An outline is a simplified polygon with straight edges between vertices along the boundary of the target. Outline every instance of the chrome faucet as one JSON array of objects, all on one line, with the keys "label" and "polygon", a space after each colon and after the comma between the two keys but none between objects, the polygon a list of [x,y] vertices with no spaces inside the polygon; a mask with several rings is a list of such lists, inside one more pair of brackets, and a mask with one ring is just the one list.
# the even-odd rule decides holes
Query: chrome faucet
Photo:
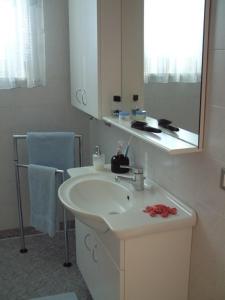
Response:
[{"label": "chrome faucet", "polygon": [[120,168],[124,168],[129,169],[133,172],[132,176],[120,175],[115,176],[115,181],[125,180],[131,182],[135,189],[135,190],[139,191],[143,191],[144,189],[144,180],[145,178],[143,172],[143,168],[132,167],[126,166],[122,166],[121,164]]}]

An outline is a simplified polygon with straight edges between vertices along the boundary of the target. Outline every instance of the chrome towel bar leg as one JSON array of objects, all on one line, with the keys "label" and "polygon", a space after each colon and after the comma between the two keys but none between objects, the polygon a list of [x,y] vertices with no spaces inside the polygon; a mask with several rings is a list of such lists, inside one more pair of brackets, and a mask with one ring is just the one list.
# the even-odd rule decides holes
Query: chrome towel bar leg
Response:
[{"label": "chrome towel bar leg", "polygon": [[20,233],[21,247],[20,251],[21,253],[25,253],[28,252],[28,251],[25,245],[24,230],[23,219],[22,206],[21,195],[19,179],[19,172],[18,167],[15,167],[16,177],[16,188],[17,192],[18,208],[18,213],[19,221]]},{"label": "chrome towel bar leg", "polygon": [[64,231],[65,247],[65,260],[64,267],[71,267],[72,265],[71,261],[70,263],[69,260],[69,243],[68,232],[67,215],[66,208],[63,208],[64,225]]},{"label": "chrome towel bar leg", "polygon": [[[68,230],[67,213],[66,209],[67,208],[63,207],[63,215],[64,229],[64,233],[65,249],[65,261],[63,265],[65,267],[71,267],[72,265],[71,261],[70,263],[69,260],[69,245]],[[62,172],[61,177],[61,182],[63,183],[65,180],[65,176],[64,172]]]},{"label": "chrome towel bar leg", "polygon": [[19,252],[24,253],[28,252],[28,251],[25,245],[24,231],[23,218],[22,206],[21,195],[20,184],[19,169],[17,163],[18,165],[18,158],[17,143],[15,139],[14,140],[14,158],[15,168],[16,186],[17,201],[18,209],[18,215],[20,231],[21,248]]}]

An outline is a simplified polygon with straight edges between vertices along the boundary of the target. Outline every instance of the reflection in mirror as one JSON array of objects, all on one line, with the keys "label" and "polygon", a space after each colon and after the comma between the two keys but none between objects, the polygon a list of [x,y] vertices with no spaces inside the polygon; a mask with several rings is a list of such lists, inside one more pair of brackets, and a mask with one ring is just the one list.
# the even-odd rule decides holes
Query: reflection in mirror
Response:
[{"label": "reflection in mirror", "polygon": [[205,0],[144,0],[144,106],[149,116],[159,119],[168,119],[176,126],[197,134],[199,133],[199,122],[202,74],[202,69],[204,25]]},{"label": "reflection in mirror", "polygon": [[173,136],[194,145],[201,150],[203,143],[205,100],[207,60],[209,25],[210,0],[122,0],[122,92],[124,107],[127,111],[135,107],[132,100],[134,93],[139,95],[138,107],[143,108],[147,111],[148,123],[157,124],[157,119],[166,119],[172,121],[172,125],[179,128],[179,132],[163,131]]}]

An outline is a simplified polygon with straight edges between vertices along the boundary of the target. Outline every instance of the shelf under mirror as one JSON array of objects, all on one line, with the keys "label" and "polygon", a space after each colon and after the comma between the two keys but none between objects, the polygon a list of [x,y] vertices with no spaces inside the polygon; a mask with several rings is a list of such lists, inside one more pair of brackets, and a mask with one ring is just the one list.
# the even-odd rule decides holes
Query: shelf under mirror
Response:
[{"label": "shelf under mirror", "polygon": [[[132,135],[165,151],[171,154],[183,154],[188,153],[199,152],[202,150],[198,146],[198,135],[187,131],[182,129],[175,133],[171,133],[164,131],[160,133],[154,133],[142,131],[131,127],[131,121],[120,120],[115,117],[102,117],[105,123],[112,125],[125,131]],[[146,121],[151,127],[159,128],[157,120],[153,118],[147,117]]]}]

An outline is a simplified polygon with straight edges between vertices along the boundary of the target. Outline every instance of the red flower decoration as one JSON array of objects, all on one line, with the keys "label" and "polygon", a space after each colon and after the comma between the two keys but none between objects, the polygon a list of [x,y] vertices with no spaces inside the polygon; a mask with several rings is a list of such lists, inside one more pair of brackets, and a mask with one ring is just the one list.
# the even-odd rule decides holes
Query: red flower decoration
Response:
[{"label": "red flower decoration", "polygon": [[171,207],[161,204],[156,204],[158,205],[150,206],[146,206],[143,212],[147,213],[152,217],[157,216],[155,215],[160,215],[165,218],[169,216],[170,214],[172,215],[176,215],[177,213],[177,209],[175,207],[171,208]]}]

